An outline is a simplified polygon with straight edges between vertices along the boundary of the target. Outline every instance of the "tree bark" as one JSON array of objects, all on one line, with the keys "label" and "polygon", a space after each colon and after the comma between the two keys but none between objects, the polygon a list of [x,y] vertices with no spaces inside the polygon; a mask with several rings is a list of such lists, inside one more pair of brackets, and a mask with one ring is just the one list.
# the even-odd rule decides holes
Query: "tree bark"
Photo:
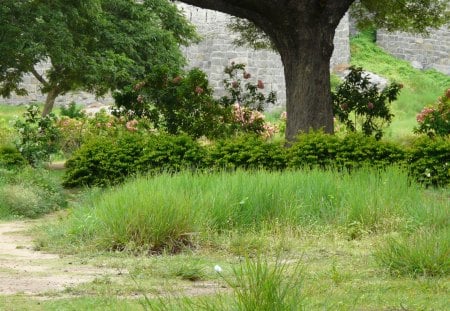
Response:
[{"label": "tree bark", "polygon": [[333,133],[333,117],[330,90],[330,61],[333,50],[333,40],[336,29],[341,19],[355,0],[292,0],[286,1],[260,0],[180,0],[183,2],[209,9],[221,11],[239,17],[248,19],[253,22],[271,38],[280,54],[284,67],[286,86],[286,95],[287,122],[286,139],[291,143],[299,132],[306,132],[312,129],[321,129],[329,133]]},{"label": "tree bark", "polygon": [[52,111],[55,101],[55,100],[59,94],[59,92],[58,87],[52,87],[47,94],[46,99],[42,113],[42,116],[46,116],[47,115]]},{"label": "tree bark", "polygon": [[[305,133],[311,130],[322,130],[328,133],[333,133],[333,114],[330,90],[330,60],[333,49],[334,28],[330,30],[318,29],[322,26],[317,25],[309,25],[310,29],[303,28],[301,41],[302,45],[298,46],[291,44],[288,46],[281,46],[279,50],[284,66],[285,79],[286,85],[286,107],[287,115],[286,138],[288,142],[294,141],[296,136],[301,132]],[[322,33],[322,38],[317,38],[317,33]]]}]

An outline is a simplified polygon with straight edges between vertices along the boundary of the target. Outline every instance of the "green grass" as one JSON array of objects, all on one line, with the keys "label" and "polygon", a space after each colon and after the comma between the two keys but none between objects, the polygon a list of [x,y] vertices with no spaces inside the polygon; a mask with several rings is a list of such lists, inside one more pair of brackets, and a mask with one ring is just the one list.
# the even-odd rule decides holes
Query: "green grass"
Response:
[{"label": "green grass", "polygon": [[61,181],[56,174],[44,169],[35,169],[27,167],[16,171],[0,170],[0,219],[6,219],[19,217],[35,218],[47,213],[66,207],[67,202],[61,186]]},{"label": "green grass", "polygon": [[382,48],[378,47],[374,41],[373,33],[369,32],[364,32],[351,39],[351,51],[352,57],[351,61],[352,65],[363,67],[364,69],[372,72],[396,82],[404,84],[404,86],[397,101],[392,104],[393,112],[395,116],[391,125],[387,131],[387,135],[393,138],[400,138],[411,135],[413,129],[417,123],[415,117],[421,111],[424,106],[434,103],[444,92],[450,85],[450,76],[440,73],[435,70],[426,70],[422,71],[414,69],[409,62],[400,60],[385,52]]},{"label": "green grass", "polygon": [[429,276],[450,275],[450,229],[447,223],[446,227],[436,230],[421,230],[410,235],[402,237],[390,237],[381,245],[378,248],[374,255],[378,263],[383,267],[387,267],[392,274],[397,275],[424,276]]},{"label": "green grass", "polygon": [[[256,233],[277,228],[327,226],[344,229],[352,239],[366,232],[389,232],[393,230],[406,230],[431,223],[444,225],[449,205],[445,200],[429,200],[416,184],[409,182],[408,175],[395,167],[382,172],[363,170],[350,174],[333,171],[324,172],[319,170],[286,172],[248,172],[201,174],[182,173],[174,176],[166,174],[155,177],[141,177],[109,190],[98,193],[73,212],[68,219],[51,230],[57,235],[49,239],[49,244],[59,243],[100,250],[122,250],[160,252],[164,251],[175,252],[191,247],[205,236],[236,230],[245,233]],[[257,238],[253,241],[235,241],[238,249],[240,244],[250,245],[259,243]]]}]

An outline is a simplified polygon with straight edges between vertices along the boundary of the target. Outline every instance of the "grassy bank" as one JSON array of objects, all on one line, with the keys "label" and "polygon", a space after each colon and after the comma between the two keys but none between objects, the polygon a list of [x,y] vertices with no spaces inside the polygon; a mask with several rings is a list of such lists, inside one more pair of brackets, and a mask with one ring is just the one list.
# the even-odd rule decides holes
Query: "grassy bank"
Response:
[{"label": "grassy bank", "polygon": [[404,86],[397,101],[394,102],[392,106],[395,116],[391,125],[388,130],[387,136],[394,138],[403,138],[401,137],[412,135],[412,129],[417,125],[416,116],[424,106],[434,103],[450,85],[450,76],[446,75],[435,70],[426,70],[422,71],[413,68],[409,62],[400,60],[389,54],[375,44],[374,34],[370,32],[364,32],[351,39],[351,53],[352,57],[351,61],[352,65],[363,67],[364,69],[377,74],[390,80],[403,84]]}]

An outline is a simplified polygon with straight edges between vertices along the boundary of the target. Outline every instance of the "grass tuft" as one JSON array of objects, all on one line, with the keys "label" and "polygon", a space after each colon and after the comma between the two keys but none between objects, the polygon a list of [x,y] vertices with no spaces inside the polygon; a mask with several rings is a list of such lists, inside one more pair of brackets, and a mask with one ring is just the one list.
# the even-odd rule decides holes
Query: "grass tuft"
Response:
[{"label": "grass tuft", "polygon": [[438,230],[420,230],[406,237],[396,238],[388,238],[385,243],[380,246],[374,254],[376,260],[381,266],[387,268],[393,275],[403,275],[416,277],[419,276],[448,276],[450,273],[450,231],[448,227]]}]

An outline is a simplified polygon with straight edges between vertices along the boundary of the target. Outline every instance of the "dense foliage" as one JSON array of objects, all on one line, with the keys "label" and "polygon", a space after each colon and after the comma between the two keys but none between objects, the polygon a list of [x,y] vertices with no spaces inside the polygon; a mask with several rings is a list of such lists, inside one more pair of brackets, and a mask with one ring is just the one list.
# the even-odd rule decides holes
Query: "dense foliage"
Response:
[{"label": "dense foliage", "polygon": [[203,136],[213,138],[224,134],[224,120],[228,119],[226,110],[213,97],[213,92],[210,87],[205,73],[198,69],[192,69],[185,73],[171,73],[169,68],[165,66],[153,69],[146,78],[135,85],[114,93],[116,108],[113,113],[117,116],[123,116],[129,120],[144,118],[150,122],[152,127],[158,130],[166,131],[171,134],[179,134],[184,133],[196,138]]},{"label": "dense foliage", "polygon": [[149,135],[126,132],[122,132],[117,136],[100,136],[89,139],[66,163],[67,170],[65,178],[64,185],[69,187],[85,185],[103,186],[116,184],[125,180],[125,178],[139,173],[175,172],[184,169],[202,167],[204,159],[204,152],[197,143],[187,136],[176,136],[163,134]]},{"label": "dense foliage", "polygon": [[380,91],[378,86],[371,82],[367,74],[360,68],[350,67],[350,71],[343,82],[332,92],[333,108],[334,114],[340,122],[344,123],[348,131],[354,132],[358,130],[368,136],[374,135],[376,139],[381,139],[383,127],[389,125],[392,119],[393,115],[390,110],[389,104],[396,100],[402,86],[396,83],[392,83]]},{"label": "dense foliage", "polygon": [[269,138],[274,135],[274,129],[266,124],[262,111],[269,105],[275,103],[276,97],[273,92],[269,92],[266,97],[261,90],[265,88],[263,81],[259,80],[255,83],[250,81],[251,74],[245,71],[245,65],[234,63],[224,69],[226,77],[223,81],[226,94],[218,100],[213,97],[213,91],[209,84],[206,74],[197,68],[187,71],[171,72],[167,66],[155,67],[142,81],[114,93],[115,107],[113,111],[114,115],[136,123],[143,121],[148,123],[151,128],[171,134],[186,134],[194,138],[198,138],[204,136],[210,139],[221,138],[240,133],[257,133]]},{"label": "dense foliage", "polygon": [[450,139],[446,138],[438,137],[431,139],[427,137],[421,137],[413,143],[408,153],[408,167],[409,165],[411,175],[418,181],[427,186],[445,186],[450,185]]},{"label": "dense foliage", "polygon": [[[179,49],[179,44],[186,44],[196,39],[194,29],[184,18],[175,5],[167,1],[157,0],[147,0],[140,3],[132,0],[44,1],[11,1],[2,2],[0,10],[0,20],[2,24],[0,35],[0,95],[9,96],[13,91],[20,95],[26,94],[26,90],[19,85],[25,74],[32,74],[42,85],[42,91],[47,97],[44,114],[50,112],[56,97],[67,92],[79,89],[95,92],[98,96],[104,94],[109,90],[119,89],[144,77],[155,65],[166,65],[176,71],[184,65],[184,59]],[[38,65],[42,62],[50,62],[51,68],[43,73],[38,70]]]},{"label": "dense foliage", "polygon": [[19,139],[15,142],[18,149],[23,156],[33,166],[37,166],[50,159],[50,155],[57,152],[59,148],[60,133],[55,123],[57,117],[53,114],[49,114],[44,116],[41,116],[39,108],[36,104],[31,104],[27,109],[23,116],[25,118],[16,120],[14,126],[18,133]]}]

